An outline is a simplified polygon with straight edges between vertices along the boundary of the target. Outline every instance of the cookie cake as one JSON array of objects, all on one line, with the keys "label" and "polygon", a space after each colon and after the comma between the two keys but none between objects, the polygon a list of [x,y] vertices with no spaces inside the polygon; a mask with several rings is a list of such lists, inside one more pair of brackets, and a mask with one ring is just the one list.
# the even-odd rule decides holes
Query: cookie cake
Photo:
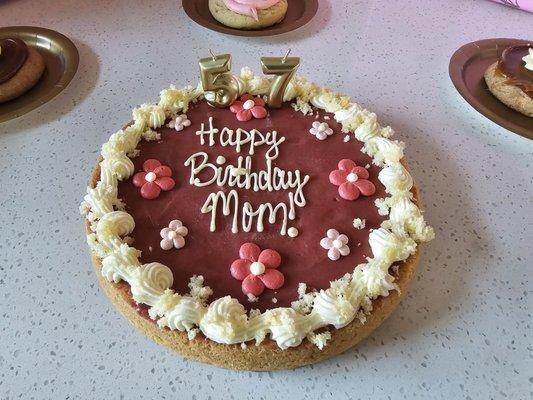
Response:
[{"label": "cookie cake", "polygon": [[231,369],[262,370],[293,368],[325,359],[349,349],[372,331],[394,310],[414,273],[420,252],[418,244],[433,239],[433,229],[426,224],[420,207],[418,194],[404,157],[404,143],[393,139],[393,129],[379,125],[376,115],[343,96],[296,76],[286,86],[279,105],[268,100],[274,81],[244,68],[236,78],[239,97],[216,107],[202,85],[163,89],[158,102],[133,109],[133,121],[108,138],[94,169],[81,209],[86,221],[87,237],[99,282],[112,302],[133,325],[157,342],[186,357]]}]

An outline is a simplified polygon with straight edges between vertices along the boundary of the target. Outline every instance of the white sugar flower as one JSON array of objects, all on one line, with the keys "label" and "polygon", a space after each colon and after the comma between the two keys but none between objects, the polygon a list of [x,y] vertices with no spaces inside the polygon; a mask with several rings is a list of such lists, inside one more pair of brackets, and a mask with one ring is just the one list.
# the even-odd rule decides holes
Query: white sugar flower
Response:
[{"label": "white sugar flower", "polygon": [[324,249],[328,250],[328,258],[333,261],[338,260],[342,256],[346,256],[350,253],[350,249],[348,246],[348,237],[344,234],[340,234],[337,230],[333,229],[329,229],[325,238],[321,239],[320,244]]},{"label": "white sugar flower", "polygon": [[160,245],[163,250],[169,250],[173,248],[179,249],[185,246],[185,237],[188,233],[188,229],[184,226],[180,220],[172,220],[167,228],[163,228],[160,233],[162,239]]},{"label": "white sugar flower", "polygon": [[329,136],[333,134],[333,130],[329,127],[328,123],[324,122],[314,121],[312,124],[312,128],[308,131],[318,139],[320,140],[324,140]]},{"label": "white sugar flower", "polygon": [[169,122],[167,126],[176,130],[176,131],[180,131],[187,127],[191,125],[191,121],[188,119],[186,114],[182,114],[173,119]]}]

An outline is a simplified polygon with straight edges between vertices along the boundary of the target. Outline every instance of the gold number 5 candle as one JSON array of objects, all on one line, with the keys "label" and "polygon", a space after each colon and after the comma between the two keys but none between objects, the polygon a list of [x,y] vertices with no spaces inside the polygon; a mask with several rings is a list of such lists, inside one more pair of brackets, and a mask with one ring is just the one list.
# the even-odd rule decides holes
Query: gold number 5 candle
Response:
[{"label": "gold number 5 candle", "polygon": [[199,62],[201,80],[206,101],[212,106],[222,108],[227,107],[235,101],[239,94],[239,84],[237,80],[231,73],[231,54],[215,55],[210,51],[211,57],[201,59]]},{"label": "gold number 5 candle", "polygon": [[263,73],[270,75],[276,75],[272,83],[268,98],[268,105],[273,108],[278,108],[282,106],[284,94],[288,84],[294,75],[300,63],[300,58],[296,57],[288,57],[291,50],[289,49],[284,57],[262,57],[261,61]]}]

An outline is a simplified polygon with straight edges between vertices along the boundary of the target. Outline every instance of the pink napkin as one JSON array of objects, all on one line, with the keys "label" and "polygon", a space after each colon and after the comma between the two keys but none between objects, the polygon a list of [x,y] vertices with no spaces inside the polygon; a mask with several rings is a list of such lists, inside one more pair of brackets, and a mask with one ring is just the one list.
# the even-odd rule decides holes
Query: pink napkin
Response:
[{"label": "pink napkin", "polygon": [[491,0],[491,1],[499,3],[515,8],[530,12],[533,12],[533,0]]}]

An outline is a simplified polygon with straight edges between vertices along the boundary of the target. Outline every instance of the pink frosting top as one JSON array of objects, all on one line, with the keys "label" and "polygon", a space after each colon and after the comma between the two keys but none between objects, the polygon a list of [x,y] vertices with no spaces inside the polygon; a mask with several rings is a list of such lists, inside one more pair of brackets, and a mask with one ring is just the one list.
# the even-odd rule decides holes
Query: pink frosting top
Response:
[{"label": "pink frosting top", "polygon": [[224,4],[225,4],[227,8],[236,13],[253,17],[256,20],[258,20],[257,10],[266,9],[271,7],[278,3],[281,0],[224,0]]}]

